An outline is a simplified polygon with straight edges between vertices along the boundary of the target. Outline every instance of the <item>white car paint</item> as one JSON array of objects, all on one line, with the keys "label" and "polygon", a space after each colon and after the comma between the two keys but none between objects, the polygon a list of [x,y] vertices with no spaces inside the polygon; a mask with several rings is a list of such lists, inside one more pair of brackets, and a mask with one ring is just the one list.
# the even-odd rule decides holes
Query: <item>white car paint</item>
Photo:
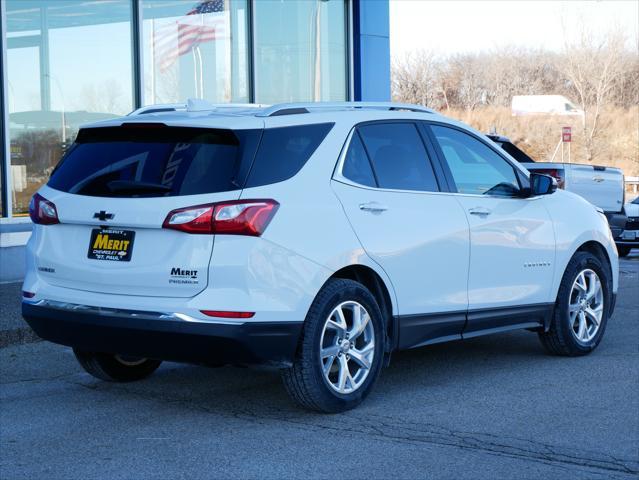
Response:
[{"label": "white car paint", "polygon": [[[44,186],[38,192],[57,206],[61,225],[36,225],[27,250],[28,267],[23,289],[34,294],[31,303],[44,299],[103,307],[178,312],[198,321],[217,322],[199,313],[205,309],[257,312],[249,319],[223,321],[227,323],[302,321],[323,284],[338,270],[357,264],[371,268],[381,277],[390,295],[393,315],[409,315],[554,302],[566,264],[578,248],[587,242],[597,242],[606,250],[613,273],[613,291],[617,292],[618,260],[605,218],[579,196],[563,192],[527,199],[507,199],[444,193],[423,193],[366,189],[341,181],[335,168],[350,132],[359,122],[398,120],[428,121],[434,119],[478,133],[464,125],[437,114],[367,108],[335,108],[300,114],[264,117],[238,110],[235,116],[204,112],[172,112],[126,117],[127,122],[161,122],[167,125],[249,129],[329,122],[336,124],[299,173],[287,181],[234,192],[148,199],[104,198],[73,195]],[[238,198],[274,198],[281,205],[262,237],[189,235],[160,229],[168,212],[176,208]],[[128,264],[89,261],[86,257],[89,231],[102,223],[92,218],[94,212],[106,209],[115,213],[114,225],[136,230],[135,260]],[[168,286],[167,272],[178,263],[206,272],[197,285]],[[379,215],[358,210],[359,203],[374,201],[389,207]],[[493,215],[486,219],[469,214],[469,210],[478,206],[490,209]],[[101,122],[101,126],[120,126],[123,118]]]},{"label": "white car paint", "polygon": [[634,218],[639,217],[639,199],[634,199],[633,201],[629,202],[627,202],[624,206],[624,210],[627,217],[632,217]]}]

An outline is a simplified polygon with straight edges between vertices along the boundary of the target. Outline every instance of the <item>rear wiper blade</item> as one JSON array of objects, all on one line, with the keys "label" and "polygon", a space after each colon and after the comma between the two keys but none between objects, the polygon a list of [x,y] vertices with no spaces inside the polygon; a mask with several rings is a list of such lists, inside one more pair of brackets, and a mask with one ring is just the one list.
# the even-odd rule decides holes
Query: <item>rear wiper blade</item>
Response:
[{"label": "rear wiper blade", "polygon": [[115,193],[120,193],[124,194],[129,193],[143,193],[164,192],[168,192],[173,189],[169,186],[155,183],[124,180],[114,180],[108,182],[106,185],[110,192]]}]

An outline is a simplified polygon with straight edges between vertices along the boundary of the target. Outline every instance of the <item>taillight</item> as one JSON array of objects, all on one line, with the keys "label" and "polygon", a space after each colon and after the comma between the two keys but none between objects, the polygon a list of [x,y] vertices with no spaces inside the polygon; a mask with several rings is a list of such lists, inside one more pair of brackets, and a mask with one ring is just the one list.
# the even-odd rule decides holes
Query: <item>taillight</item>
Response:
[{"label": "taillight", "polygon": [[32,198],[29,205],[29,215],[34,224],[48,225],[60,223],[58,217],[56,207],[54,203],[49,201],[40,195],[36,193]]},{"label": "taillight", "polygon": [[537,173],[548,175],[556,179],[558,184],[558,188],[563,189],[565,185],[564,170],[562,169],[534,169],[534,172]]},{"label": "taillight", "polygon": [[241,200],[194,206],[174,210],[169,213],[163,223],[163,228],[172,229],[195,234],[220,234],[258,236],[262,234],[272,219],[280,204],[273,200],[260,200]]}]

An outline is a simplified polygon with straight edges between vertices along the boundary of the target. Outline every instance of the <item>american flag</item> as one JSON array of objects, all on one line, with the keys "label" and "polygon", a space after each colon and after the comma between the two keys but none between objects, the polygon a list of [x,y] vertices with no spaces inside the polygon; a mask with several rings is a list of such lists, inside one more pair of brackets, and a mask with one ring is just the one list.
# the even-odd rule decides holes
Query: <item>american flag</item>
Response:
[{"label": "american flag", "polygon": [[213,41],[220,38],[226,38],[226,29],[229,19],[224,0],[206,0],[199,3],[184,16],[179,19],[157,29],[154,34],[154,45],[155,55],[161,71],[165,71],[173,65],[179,56],[186,54],[203,43]]}]

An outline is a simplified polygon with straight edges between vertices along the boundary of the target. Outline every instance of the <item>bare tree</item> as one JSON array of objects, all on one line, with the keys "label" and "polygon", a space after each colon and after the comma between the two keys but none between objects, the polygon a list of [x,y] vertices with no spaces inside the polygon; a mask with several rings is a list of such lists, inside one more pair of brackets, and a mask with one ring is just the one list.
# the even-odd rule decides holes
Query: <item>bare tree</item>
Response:
[{"label": "bare tree", "polygon": [[626,37],[619,31],[611,31],[600,40],[596,40],[592,33],[582,27],[579,39],[573,42],[566,42],[564,54],[560,57],[557,67],[569,82],[569,89],[573,91],[584,114],[582,118],[582,128],[584,139],[584,154],[587,161],[592,161],[596,144],[596,139],[600,126],[600,118],[603,106],[610,101],[615,86],[622,76],[625,69],[623,61],[626,41]]},{"label": "bare tree", "polygon": [[420,50],[413,53],[409,53],[403,58],[393,63],[392,70],[392,90],[393,96],[396,100],[408,103],[420,104],[426,106],[434,106],[439,94],[436,84],[436,77],[437,77],[435,56],[432,52],[424,50]]},{"label": "bare tree", "polygon": [[472,54],[458,54],[448,59],[449,68],[450,70],[449,75],[458,80],[457,89],[457,99],[461,107],[468,111],[472,111],[480,105],[487,103],[487,91],[484,72],[484,66],[479,56]]},{"label": "bare tree", "polygon": [[117,80],[111,78],[105,80],[99,84],[85,84],[82,88],[79,94],[74,100],[73,107],[78,110],[85,110],[93,112],[123,114],[131,110],[130,99],[125,93],[120,84]]}]

